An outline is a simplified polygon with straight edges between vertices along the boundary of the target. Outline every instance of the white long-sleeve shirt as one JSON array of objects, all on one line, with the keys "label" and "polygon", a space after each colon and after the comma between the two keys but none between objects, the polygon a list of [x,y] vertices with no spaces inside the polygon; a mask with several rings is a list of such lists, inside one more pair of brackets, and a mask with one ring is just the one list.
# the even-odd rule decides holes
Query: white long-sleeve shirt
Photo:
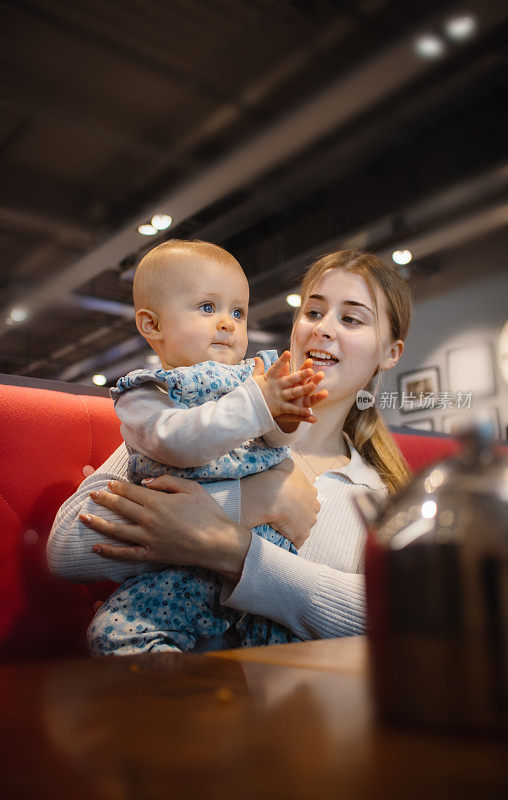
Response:
[{"label": "white long-sleeve shirt", "polygon": [[[362,633],[364,626],[364,580],[361,571],[365,534],[364,527],[352,502],[354,495],[368,489],[386,493],[384,485],[375,470],[364,462],[348,440],[351,458],[349,464],[318,476],[316,484],[321,507],[316,524],[298,556],[287,552],[253,534],[240,581],[234,586],[224,586],[222,601],[227,605],[270,618],[286,626],[303,639],[328,638]],[[162,566],[151,563],[136,563],[106,559],[92,552],[93,544],[112,541],[88,528],[79,519],[79,513],[101,514],[105,518],[126,522],[112,512],[98,506],[89,497],[89,491],[106,489],[108,480],[126,480],[128,455],[123,443],[93,475],[85,479],[76,492],[58,511],[48,542],[48,562],[53,573],[73,581],[113,580],[120,582],[131,576]],[[233,520],[240,521],[240,494],[239,481],[223,481],[205,486]]]},{"label": "white long-sleeve shirt", "polygon": [[278,427],[255,380],[250,376],[246,381],[219,399],[191,408],[174,399],[155,384],[151,384],[128,391],[121,395],[115,405],[115,411],[120,419],[122,436],[127,445],[137,452],[158,462],[176,467],[190,467],[201,466],[240,446],[249,440],[261,437],[269,445],[275,447],[290,444],[300,435],[299,429],[292,434],[285,434]]}]

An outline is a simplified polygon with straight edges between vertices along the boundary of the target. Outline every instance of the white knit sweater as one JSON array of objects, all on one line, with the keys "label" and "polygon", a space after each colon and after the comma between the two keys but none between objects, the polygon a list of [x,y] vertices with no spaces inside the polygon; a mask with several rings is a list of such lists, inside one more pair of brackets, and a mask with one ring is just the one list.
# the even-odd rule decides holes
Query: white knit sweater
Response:
[{"label": "white knit sweater", "polygon": [[[298,556],[283,550],[253,534],[241,578],[237,584],[224,587],[222,601],[226,605],[273,619],[289,628],[302,639],[338,637],[362,633],[364,626],[364,580],[361,574],[365,539],[365,530],[352,501],[355,494],[371,489],[385,493],[386,489],[376,471],[364,462],[349,441],[351,460],[346,466],[322,474],[315,482],[321,507],[317,522]],[[92,552],[93,544],[105,541],[105,537],[89,529],[78,520],[79,513],[99,514],[112,520],[117,518],[114,513],[99,507],[89,498],[89,491],[104,489],[108,480],[126,479],[128,453],[123,443],[93,475],[85,479],[76,492],[59,510],[48,541],[48,562],[53,573],[73,581],[89,581],[109,579],[120,582],[133,575],[162,566],[153,564],[136,564],[106,559]],[[235,521],[240,519],[240,494],[239,481],[222,481],[205,487]]]}]

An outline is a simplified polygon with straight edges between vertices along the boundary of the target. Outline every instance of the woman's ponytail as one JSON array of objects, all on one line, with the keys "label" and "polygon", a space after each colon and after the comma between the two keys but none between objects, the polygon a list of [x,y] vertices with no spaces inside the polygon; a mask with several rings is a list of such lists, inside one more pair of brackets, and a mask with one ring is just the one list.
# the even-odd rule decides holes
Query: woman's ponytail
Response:
[{"label": "woman's ponytail", "polygon": [[391,493],[398,491],[406,484],[410,476],[410,471],[382,417],[375,405],[361,411],[354,405],[347,416],[344,427],[344,431],[350,438],[354,446],[363,458],[375,468]]}]

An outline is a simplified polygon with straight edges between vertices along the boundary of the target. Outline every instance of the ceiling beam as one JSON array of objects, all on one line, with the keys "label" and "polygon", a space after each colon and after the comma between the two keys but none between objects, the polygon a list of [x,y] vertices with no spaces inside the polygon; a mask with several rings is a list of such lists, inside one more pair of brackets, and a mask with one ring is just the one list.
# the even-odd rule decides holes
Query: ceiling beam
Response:
[{"label": "ceiling beam", "polygon": [[[211,204],[284,162],[335,129],[341,128],[358,116],[434,68],[434,62],[416,58],[413,47],[413,37],[405,35],[402,40],[388,47],[352,72],[342,77],[303,105],[268,127],[262,132],[195,178],[153,203],[104,243],[80,259],[66,270],[23,298],[24,303],[32,313],[53,304],[104,270],[140,248],[143,241],[136,228],[154,213],[161,211],[171,214],[175,223],[179,223]],[[478,9],[480,35],[506,17],[506,4],[501,0],[494,0],[487,4],[472,0],[466,4],[456,6],[454,11]],[[5,322],[7,311],[0,318],[0,335],[8,329]]]},{"label": "ceiling beam", "polygon": [[[475,239],[489,232],[505,227],[508,223],[508,202],[501,202],[475,212],[461,216],[459,220],[452,221],[444,225],[434,227],[427,232],[404,236],[394,241],[393,225],[391,219],[387,218],[358,231],[345,238],[331,240],[323,243],[319,247],[280,265],[277,269],[288,273],[288,282],[301,274],[311,261],[324,252],[332,252],[339,249],[367,249],[375,252],[377,256],[388,263],[392,263],[391,255],[394,249],[409,249],[416,261]],[[287,291],[252,306],[249,312],[249,324],[266,321],[271,317],[288,310],[286,299]],[[393,239],[390,247],[379,247],[379,241]]]},{"label": "ceiling beam", "polygon": [[12,231],[16,230],[41,235],[46,241],[51,238],[63,245],[68,245],[78,249],[86,249],[94,243],[95,239],[91,231],[80,225],[38,212],[29,210],[17,209],[0,205],[0,225],[6,226]]},{"label": "ceiling beam", "polygon": [[[75,185],[37,171],[24,169],[4,161],[1,171],[0,196],[0,219],[14,229],[42,235],[45,240],[52,237],[60,241],[65,241],[79,248],[86,249],[94,245],[94,232],[91,225],[83,222],[87,201],[84,197],[77,203]],[[88,198],[88,204],[92,202],[93,198]]]},{"label": "ceiling beam", "polygon": [[[417,94],[395,109],[389,106],[383,115],[376,115],[372,122],[359,130],[355,127],[349,134],[300,164],[298,168],[282,175],[267,186],[260,185],[247,198],[219,217],[207,223],[194,234],[197,238],[222,242],[275,210],[284,209],[297,198],[316,190],[351,173],[354,168],[392,144],[395,126],[407,132],[418,121],[429,116],[436,105],[441,104],[451,96],[455,97],[466,86],[490,69],[490,61],[486,59],[472,64],[447,79],[442,80],[423,94]],[[256,283],[256,275],[252,280]]]},{"label": "ceiling beam", "polygon": [[78,294],[72,294],[62,299],[62,305],[77,308],[97,311],[119,317],[134,320],[135,316],[134,305],[111,300],[108,300],[97,297]]},{"label": "ceiling beam", "polygon": [[[492,193],[498,192],[508,185],[508,164],[478,176],[466,182],[461,182],[425,199],[420,203],[405,211],[403,221],[408,229],[421,228],[433,220],[433,227],[422,233],[409,235],[394,241],[393,217],[388,216],[346,236],[329,241],[277,266],[270,274],[286,275],[288,290],[293,280],[301,275],[307,265],[322,252],[346,248],[358,248],[375,250],[378,256],[390,263],[392,250],[396,247],[411,249],[414,260],[424,258],[480,236],[485,233],[505,226],[508,221],[508,204],[499,202],[445,224],[436,226],[435,219],[460,212],[461,207],[476,201],[481,202]],[[54,376],[56,380],[82,380],[84,375],[90,376],[99,370],[109,379],[117,373],[117,358],[124,357],[121,364],[132,370],[139,365],[145,346],[139,336],[128,338],[113,347],[76,362]],[[251,306],[249,313],[249,342],[265,345],[273,341],[275,334],[253,327],[285,312],[290,314],[285,291]],[[62,301],[67,305],[101,311],[120,317],[134,319],[134,310],[132,305],[87,296],[71,295]],[[52,353],[49,358],[54,361],[77,350],[86,341],[87,336]],[[388,239],[392,240],[392,247],[379,249],[379,245]],[[26,367],[27,372],[34,367],[33,362]]]}]

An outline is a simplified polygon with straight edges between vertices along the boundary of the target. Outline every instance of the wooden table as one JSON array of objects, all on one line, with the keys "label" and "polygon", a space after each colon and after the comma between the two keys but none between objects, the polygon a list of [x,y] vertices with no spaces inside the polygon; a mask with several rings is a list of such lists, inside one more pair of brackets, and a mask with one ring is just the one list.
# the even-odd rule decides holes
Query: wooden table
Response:
[{"label": "wooden table", "polygon": [[207,656],[158,655],[119,659],[62,661],[42,664],[4,666],[0,670],[0,799],[20,798],[143,800],[166,798],[239,798],[243,800],[355,798],[508,798],[507,742],[491,740],[472,741],[381,727],[373,722],[368,690],[364,638],[353,638],[219,653]]}]

